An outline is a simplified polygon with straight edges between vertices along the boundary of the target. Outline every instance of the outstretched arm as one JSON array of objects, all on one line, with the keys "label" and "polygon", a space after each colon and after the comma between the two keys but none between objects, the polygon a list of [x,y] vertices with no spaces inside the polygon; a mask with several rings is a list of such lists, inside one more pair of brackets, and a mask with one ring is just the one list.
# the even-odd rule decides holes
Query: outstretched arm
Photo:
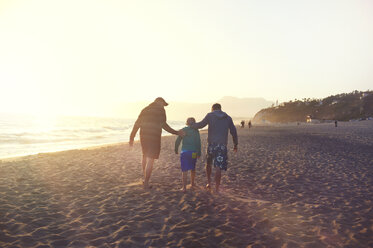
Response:
[{"label": "outstretched arm", "polygon": [[204,119],[202,121],[192,124],[191,127],[195,129],[199,129],[204,128],[208,123],[208,121],[207,114]]},{"label": "outstretched arm", "polygon": [[163,125],[163,129],[168,132],[172,134],[178,135],[179,133],[179,132],[173,129],[165,122]]}]

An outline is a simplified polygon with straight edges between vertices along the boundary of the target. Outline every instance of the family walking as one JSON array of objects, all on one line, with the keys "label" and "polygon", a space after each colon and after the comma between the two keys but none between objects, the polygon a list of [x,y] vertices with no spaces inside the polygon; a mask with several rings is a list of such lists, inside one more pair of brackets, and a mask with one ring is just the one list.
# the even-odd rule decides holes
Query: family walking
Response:
[{"label": "family walking", "polygon": [[143,155],[142,158],[143,182],[145,190],[150,188],[149,181],[152,171],[154,160],[159,158],[161,146],[161,134],[163,129],[172,134],[178,135],[175,145],[175,153],[178,153],[180,143],[182,143],[180,158],[183,185],[182,191],[186,192],[187,172],[191,170],[191,186],[195,187],[195,167],[197,159],[201,156],[201,143],[198,129],[203,128],[208,125],[208,140],[206,158],[206,169],[207,183],[206,188],[211,189],[211,185],[212,164],[215,169],[215,191],[219,192],[222,170],[226,171],[228,164],[228,150],[227,146],[228,140],[228,131],[232,135],[234,147],[234,152],[236,152],[238,143],[237,131],[230,116],[221,110],[221,105],[217,103],[213,105],[210,113],[208,113],[202,121],[197,122],[191,117],[187,119],[186,127],[178,131],[171,128],[166,121],[166,113],[164,107],[169,104],[162,98],[158,96],[155,101],[143,109],[137,119],[131,132],[129,144],[133,147],[134,138],[139,128],[140,130],[140,141]]}]

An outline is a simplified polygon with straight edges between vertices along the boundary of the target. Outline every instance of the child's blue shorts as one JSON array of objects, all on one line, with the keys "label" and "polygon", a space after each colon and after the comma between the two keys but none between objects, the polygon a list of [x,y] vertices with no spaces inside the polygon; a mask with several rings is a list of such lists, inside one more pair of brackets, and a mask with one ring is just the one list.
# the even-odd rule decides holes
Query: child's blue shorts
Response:
[{"label": "child's blue shorts", "polygon": [[195,168],[196,163],[197,159],[197,152],[193,151],[182,151],[180,155],[181,168],[182,172],[184,172],[190,170],[194,170]]}]

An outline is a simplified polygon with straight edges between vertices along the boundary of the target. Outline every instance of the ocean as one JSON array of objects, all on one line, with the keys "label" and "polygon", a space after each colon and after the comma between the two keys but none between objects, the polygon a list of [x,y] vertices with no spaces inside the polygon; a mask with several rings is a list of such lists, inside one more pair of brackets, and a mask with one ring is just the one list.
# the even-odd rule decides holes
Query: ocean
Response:
[{"label": "ocean", "polygon": [[[132,129],[135,119],[110,118],[88,117],[41,117],[29,115],[11,114],[0,114],[0,158],[4,158],[28,155],[40,153],[50,152],[74,149],[122,142],[128,142],[130,133]],[[168,125],[177,130],[185,126],[184,121],[168,121]],[[163,135],[169,134],[164,131]]]}]

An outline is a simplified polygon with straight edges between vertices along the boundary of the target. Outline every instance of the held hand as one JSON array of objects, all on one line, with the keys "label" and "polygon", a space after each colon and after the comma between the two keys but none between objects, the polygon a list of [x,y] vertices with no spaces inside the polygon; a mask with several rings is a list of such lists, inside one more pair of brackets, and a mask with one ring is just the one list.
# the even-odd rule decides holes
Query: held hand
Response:
[{"label": "held hand", "polygon": [[186,135],[184,131],[181,129],[178,131],[178,135],[182,137],[184,137]]},{"label": "held hand", "polygon": [[178,151],[175,151],[175,154],[178,154]]}]

